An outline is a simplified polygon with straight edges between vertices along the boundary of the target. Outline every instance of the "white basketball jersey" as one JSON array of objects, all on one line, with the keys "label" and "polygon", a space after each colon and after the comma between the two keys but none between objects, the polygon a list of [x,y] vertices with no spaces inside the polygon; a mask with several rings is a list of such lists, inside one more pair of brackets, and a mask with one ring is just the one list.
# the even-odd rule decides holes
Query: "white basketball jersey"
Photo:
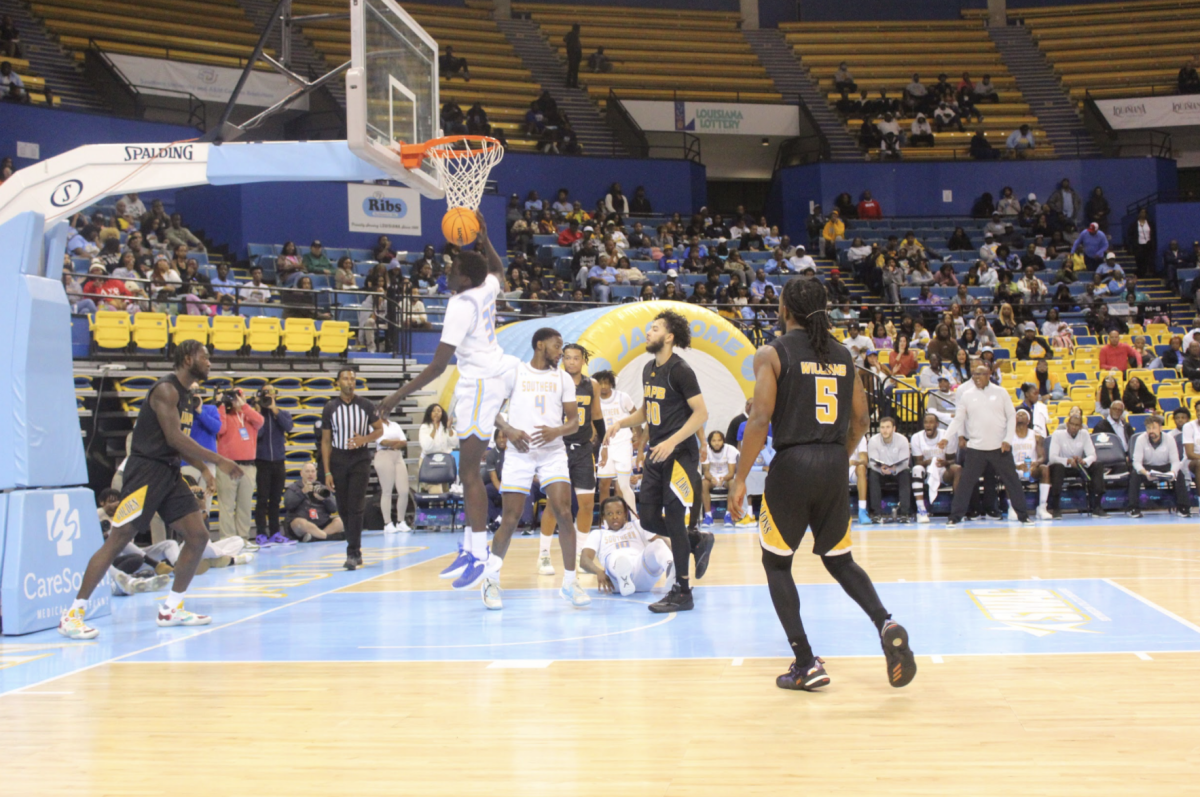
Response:
[{"label": "white basketball jersey", "polygon": [[[606,429],[611,429],[620,421],[633,414],[636,408],[630,396],[622,391],[614,389],[611,396],[607,399],[601,399],[601,409]],[[610,441],[610,445],[630,445],[632,440],[632,429],[626,428],[617,432]]]},{"label": "white basketball jersey", "polygon": [[1036,437],[1033,428],[1028,428],[1024,438],[1020,437],[1015,430],[1008,440],[1011,446],[1013,459],[1018,469],[1023,468],[1027,455],[1032,463],[1038,459]]},{"label": "white basketball jersey", "polygon": [[[557,427],[563,425],[564,404],[576,401],[575,385],[570,375],[558,368],[542,371],[536,370],[527,363],[521,363],[517,366],[508,404],[508,424],[531,435],[539,427]],[[564,447],[564,440],[560,437],[540,447],[547,450]]]},{"label": "white basketball jersey", "polygon": [[485,379],[498,376],[505,372],[511,365],[504,357],[495,335],[495,299],[501,291],[501,286],[495,275],[489,274],[481,285],[451,296],[446,307],[442,334],[440,340],[456,347],[457,365],[461,379]]},{"label": "white basketball jersey", "polygon": [[601,564],[605,563],[609,555],[620,550],[626,550],[640,556],[654,535],[644,530],[636,521],[631,519],[621,530],[611,530],[599,528],[592,531],[588,534],[584,547],[596,551],[597,559]]},{"label": "white basketball jersey", "polygon": [[930,438],[926,435],[925,431],[921,430],[913,434],[910,439],[910,451],[915,461],[928,457],[931,461],[938,458],[939,454],[937,447],[939,442],[944,437],[944,433],[940,431],[935,433],[934,437]]},{"label": "white basketball jersey", "polygon": [[710,474],[717,477],[724,478],[729,475],[732,469],[736,466],[738,458],[738,450],[731,445],[724,445],[718,453],[710,447],[707,448],[707,462]]}]

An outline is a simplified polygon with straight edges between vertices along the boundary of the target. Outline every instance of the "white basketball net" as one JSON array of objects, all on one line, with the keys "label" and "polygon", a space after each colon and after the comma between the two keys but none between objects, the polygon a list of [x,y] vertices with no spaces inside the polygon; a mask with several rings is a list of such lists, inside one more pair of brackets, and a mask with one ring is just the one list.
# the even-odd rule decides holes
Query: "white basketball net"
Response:
[{"label": "white basketball net", "polygon": [[435,145],[426,150],[425,157],[432,161],[445,189],[445,198],[449,208],[463,207],[474,211],[478,209],[487,180],[492,168],[502,160],[505,148],[495,139],[485,137],[471,138],[464,137]]}]

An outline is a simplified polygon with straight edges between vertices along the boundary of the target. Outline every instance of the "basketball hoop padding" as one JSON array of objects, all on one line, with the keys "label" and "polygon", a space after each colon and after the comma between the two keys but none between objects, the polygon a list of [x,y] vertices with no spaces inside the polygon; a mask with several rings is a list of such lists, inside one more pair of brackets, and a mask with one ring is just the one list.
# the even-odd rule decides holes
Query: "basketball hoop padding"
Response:
[{"label": "basketball hoop padding", "polygon": [[460,207],[477,210],[481,201],[483,191],[492,168],[503,159],[504,148],[498,140],[483,136],[453,136],[433,139],[420,144],[403,145],[399,148],[402,164],[409,171],[417,170],[426,159],[432,163],[444,187],[447,204],[451,208]]}]

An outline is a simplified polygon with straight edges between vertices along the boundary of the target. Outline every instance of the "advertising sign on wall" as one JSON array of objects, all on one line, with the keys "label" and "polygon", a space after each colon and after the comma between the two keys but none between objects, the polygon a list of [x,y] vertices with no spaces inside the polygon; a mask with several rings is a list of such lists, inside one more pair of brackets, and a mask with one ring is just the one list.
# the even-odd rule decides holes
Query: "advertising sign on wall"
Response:
[{"label": "advertising sign on wall", "polygon": [[1095,100],[1097,107],[1113,129],[1137,129],[1190,126],[1200,126],[1200,95],[1178,95],[1124,99]]},{"label": "advertising sign on wall", "polygon": [[421,217],[420,194],[413,189],[381,185],[347,184],[348,202],[349,231],[382,234],[421,235]]},{"label": "advertising sign on wall", "polygon": [[796,106],[776,104],[681,102],[622,100],[623,104],[641,128],[647,132],[680,131],[698,134],[711,134],[765,136],[796,136],[800,134],[799,118]]}]

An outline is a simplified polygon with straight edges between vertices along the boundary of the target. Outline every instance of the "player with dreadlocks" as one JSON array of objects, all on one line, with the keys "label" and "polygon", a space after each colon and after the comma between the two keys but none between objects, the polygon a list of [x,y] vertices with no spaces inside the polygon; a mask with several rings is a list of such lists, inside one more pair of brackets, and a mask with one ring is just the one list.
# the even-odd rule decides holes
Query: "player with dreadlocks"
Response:
[{"label": "player with dreadlocks", "polygon": [[830,337],[825,290],[819,281],[794,278],[785,285],[780,302],[779,317],[787,331],[754,354],[755,392],[743,435],[741,454],[729,502],[735,517],[740,517],[746,490],[746,479],[765,442],[770,426],[776,453],[768,473],[758,521],[763,562],[771,598],[796,658],[788,672],[775,681],[780,688],[810,691],[830,684],[822,660],[813,654],[800,617],[799,595],[791,573],[792,558],[809,526],[814,536],[813,552],[850,597],[865,611],[880,633],[890,685],[901,688],[913,679],[917,670],[905,629],[890,618],[866,572],[852,559],[847,462],[868,427],[867,400],[849,351]]}]

